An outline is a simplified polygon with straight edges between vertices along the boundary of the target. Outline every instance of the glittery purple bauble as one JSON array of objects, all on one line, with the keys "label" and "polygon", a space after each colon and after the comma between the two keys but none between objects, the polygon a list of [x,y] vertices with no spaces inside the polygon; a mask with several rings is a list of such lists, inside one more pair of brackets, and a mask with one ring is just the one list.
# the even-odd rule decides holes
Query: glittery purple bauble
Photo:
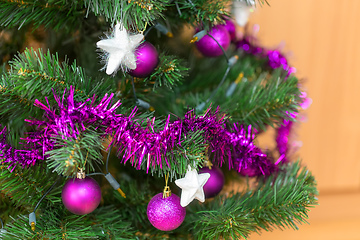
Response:
[{"label": "glittery purple bauble", "polygon": [[225,51],[228,49],[231,40],[230,35],[228,31],[224,26],[218,25],[213,27],[209,33],[214,39],[213,40],[210,36],[206,35],[200,39],[200,40],[195,43],[197,48],[204,56],[211,57],[216,57],[222,55],[223,53],[221,49],[218,44],[218,43],[222,46]]},{"label": "glittery purple bauble", "polygon": [[131,76],[135,77],[142,78],[149,76],[153,71],[156,67],[158,65],[159,59],[158,53],[155,47],[150,43],[146,41],[139,45],[135,51],[136,61],[136,69],[132,70],[128,72]]},{"label": "glittery purple bauble", "polygon": [[210,198],[216,196],[222,189],[224,185],[225,179],[224,180],[224,175],[220,168],[214,166],[210,169],[206,167],[202,168],[199,170],[199,174],[204,173],[209,173],[210,175],[210,177],[206,183],[203,188],[206,198]]},{"label": "glittery purple bauble", "polygon": [[101,190],[99,184],[93,179],[89,177],[84,178],[86,179],[69,179],[65,184],[62,191],[62,199],[63,203],[68,210],[73,213],[78,215],[82,215],[90,213],[95,210],[98,206],[100,202],[101,198]]},{"label": "glittery purple bauble", "polygon": [[154,227],[160,230],[165,231],[170,231],[175,229],[181,225],[185,218],[186,213],[186,209],[180,205],[180,199],[177,195],[173,194],[169,197],[163,199],[163,193],[159,193],[152,198],[149,203],[147,209],[147,215],[150,222]]},{"label": "glittery purple bauble", "polygon": [[227,20],[226,19],[225,24],[221,25],[222,26],[226,28],[226,29],[229,33],[231,40],[231,41],[235,41],[236,39],[236,27],[232,20]]}]

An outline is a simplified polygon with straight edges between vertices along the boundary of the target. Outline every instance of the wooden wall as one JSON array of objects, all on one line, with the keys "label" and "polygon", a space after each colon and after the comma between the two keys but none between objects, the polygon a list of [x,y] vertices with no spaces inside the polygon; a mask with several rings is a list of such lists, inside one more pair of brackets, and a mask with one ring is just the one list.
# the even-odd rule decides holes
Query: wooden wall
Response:
[{"label": "wooden wall", "polygon": [[263,45],[270,47],[276,47],[281,41],[285,41],[284,52],[288,54],[290,63],[297,68],[297,75],[305,80],[305,85],[309,95],[313,100],[313,104],[307,111],[308,121],[298,129],[299,138],[303,143],[300,153],[304,161],[316,177],[320,192],[319,201],[320,205],[310,212],[310,225],[301,225],[299,231],[289,230],[253,235],[250,239],[254,240],[258,239],[277,240],[313,239],[342,240],[360,240],[360,101],[360,0],[269,0],[270,6],[259,7],[251,17],[250,24],[260,24],[260,31],[258,36]]}]

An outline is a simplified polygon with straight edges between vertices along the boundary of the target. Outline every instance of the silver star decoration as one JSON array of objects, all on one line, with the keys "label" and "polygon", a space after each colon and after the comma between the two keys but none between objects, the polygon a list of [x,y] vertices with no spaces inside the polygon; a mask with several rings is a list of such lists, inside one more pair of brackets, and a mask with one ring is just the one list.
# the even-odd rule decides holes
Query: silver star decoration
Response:
[{"label": "silver star decoration", "polygon": [[199,200],[200,202],[204,202],[205,200],[205,195],[203,189],[203,187],[207,181],[210,177],[209,173],[198,174],[196,170],[191,168],[189,164],[185,177],[180,179],[175,180],[175,184],[182,189],[181,195],[181,199],[180,203],[182,207],[186,206],[195,199]]},{"label": "silver star decoration", "polygon": [[136,58],[134,53],[136,48],[141,42],[144,38],[143,34],[129,35],[125,28],[119,23],[115,25],[113,36],[112,38],[104,39],[97,42],[97,47],[103,50],[108,53],[107,63],[106,68],[106,73],[109,75],[117,71],[121,64],[132,70],[136,68]]}]

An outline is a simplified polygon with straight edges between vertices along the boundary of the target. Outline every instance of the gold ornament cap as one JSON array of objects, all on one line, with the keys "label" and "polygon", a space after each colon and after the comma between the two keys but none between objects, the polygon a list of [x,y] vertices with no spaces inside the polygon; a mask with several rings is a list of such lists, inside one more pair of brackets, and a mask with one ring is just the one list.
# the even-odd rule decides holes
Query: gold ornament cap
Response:
[{"label": "gold ornament cap", "polygon": [[79,179],[83,179],[87,176],[85,176],[85,171],[84,173],[83,169],[80,169],[79,173],[78,171],[77,174],[77,178]]}]

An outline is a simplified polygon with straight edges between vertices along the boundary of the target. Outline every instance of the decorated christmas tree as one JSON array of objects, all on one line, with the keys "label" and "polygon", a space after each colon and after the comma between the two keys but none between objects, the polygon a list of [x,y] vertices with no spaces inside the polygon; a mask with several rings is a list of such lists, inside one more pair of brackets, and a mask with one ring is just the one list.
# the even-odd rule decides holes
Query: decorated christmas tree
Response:
[{"label": "decorated christmas tree", "polygon": [[[301,163],[293,143],[293,130],[301,110],[306,108],[310,103],[293,68],[280,50],[263,48],[256,36],[258,28],[247,23],[250,13],[258,7],[268,7],[269,3],[263,0],[214,1],[210,0],[78,0],[0,0],[0,59],[2,63],[0,89],[0,203],[0,239],[234,239],[247,238],[251,233],[286,228],[297,229],[300,224],[306,222],[308,212],[317,202],[316,182],[310,171]],[[256,137],[266,134],[269,129],[276,129],[275,148],[261,149]]]}]

